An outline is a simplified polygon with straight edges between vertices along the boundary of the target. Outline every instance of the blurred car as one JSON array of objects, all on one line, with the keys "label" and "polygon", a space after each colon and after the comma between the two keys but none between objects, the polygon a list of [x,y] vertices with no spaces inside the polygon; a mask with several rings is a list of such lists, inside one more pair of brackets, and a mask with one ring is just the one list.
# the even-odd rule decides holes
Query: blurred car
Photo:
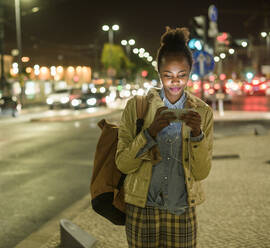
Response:
[{"label": "blurred car", "polygon": [[[220,84],[219,82],[210,82],[205,80],[203,83],[203,87],[204,91],[203,92],[204,96],[204,100],[209,104],[220,99],[221,99],[225,102],[231,102],[232,100],[232,90],[227,83]],[[195,95],[200,98],[202,97],[201,86],[201,82],[199,81],[193,81],[195,82],[190,82],[189,81],[188,86],[191,92]]]},{"label": "blurred car", "polygon": [[52,109],[56,107],[58,107],[65,108],[63,107],[69,108],[70,106],[70,102],[74,99],[78,98],[81,94],[81,90],[79,89],[62,89],[64,90],[60,90],[56,91],[48,96],[46,100],[46,102],[50,109]]},{"label": "blurred car", "polygon": [[14,117],[18,116],[19,112],[21,109],[21,105],[18,100],[17,97],[13,96],[4,96],[0,98],[0,115],[10,115]]},{"label": "blurred car", "polygon": [[251,82],[245,82],[243,85],[243,92],[247,95],[267,95],[269,90],[268,89],[269,86],[268,86],[267,82],[263,81],[258,78],[254,78]]},{"label": "blurred car", "polygon": [[71,101],[71,106],[75,109],[79,109],[93,107],[102,106],[106,106],[106,98],[107,94],[105,93],[95,93],[87,92],[89,93],[84,93],[79,96],[81,97],[75,98]]}]

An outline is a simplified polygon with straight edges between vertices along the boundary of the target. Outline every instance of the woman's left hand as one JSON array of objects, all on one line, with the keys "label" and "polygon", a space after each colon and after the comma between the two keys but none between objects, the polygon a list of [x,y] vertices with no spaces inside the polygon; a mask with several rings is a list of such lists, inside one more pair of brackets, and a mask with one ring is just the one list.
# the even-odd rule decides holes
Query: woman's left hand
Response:
[{"label": "woman's left hand", "polygon": [[189,111],[188,113],[182,115],[181,120],[183,120],[187,126],[189,126],[191,128],[191,132],[193,137],[199,136],[201,133],[201,117],[198,112],[193,111]]}]

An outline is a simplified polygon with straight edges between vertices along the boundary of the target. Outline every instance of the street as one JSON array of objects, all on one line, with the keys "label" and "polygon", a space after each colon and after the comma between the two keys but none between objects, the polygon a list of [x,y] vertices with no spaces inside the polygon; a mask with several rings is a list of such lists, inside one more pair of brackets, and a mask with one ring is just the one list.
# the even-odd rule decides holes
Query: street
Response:
[{"label": "street", "polygon": [[96,142],[100,132],[96,124],[100,117],[80,121],[48,123],[23,121],[7,122],[0,122],[1,135],[0,140],[0,183],[1,187],[0,204],[0,248],[6,248],[13,247],[19,242],[60,212],[84,196],[89,193],[89,189],[91,170]]},{"label": "street", "polygon": [[225,110],[232,110],[237,111],[235,110],[250,111],[270,111],[270,96],[259,96],[253,95],[255,96],[234,96],[232,99],[232,103],[226,103],[225,106]]}]

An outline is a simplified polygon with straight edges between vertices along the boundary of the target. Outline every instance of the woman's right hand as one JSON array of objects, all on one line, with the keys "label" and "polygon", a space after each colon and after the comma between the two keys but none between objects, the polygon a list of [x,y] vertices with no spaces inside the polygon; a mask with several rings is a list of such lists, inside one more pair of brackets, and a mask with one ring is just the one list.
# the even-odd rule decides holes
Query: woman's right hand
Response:
[{"label": "woman's right hand", "polygon": [[148,129],[148,131],[151,137],[155,139],[157,135],[161,130],[169,125],[171,121],[175,120],[176,119],[175,115],[171,112],[161,114],[162,111],[168,109],[167,107],[161,107],[157,109],[154,119],[152,123]]}]

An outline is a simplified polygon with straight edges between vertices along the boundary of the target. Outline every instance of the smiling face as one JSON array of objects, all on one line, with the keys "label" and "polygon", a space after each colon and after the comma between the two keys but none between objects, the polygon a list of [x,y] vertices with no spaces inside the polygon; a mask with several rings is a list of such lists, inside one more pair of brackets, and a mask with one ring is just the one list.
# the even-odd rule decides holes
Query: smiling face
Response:
[{"label": "smiling face", "polygon": [[172,103],[174,103],[178,101],[182,95],[185,88],[188,82],[190,70],[191,69],[187,60],[183,55],[170,55],[163,57],[161,61],[161,65],[159,73],[160,73],[160,76],[167,99]]}]

